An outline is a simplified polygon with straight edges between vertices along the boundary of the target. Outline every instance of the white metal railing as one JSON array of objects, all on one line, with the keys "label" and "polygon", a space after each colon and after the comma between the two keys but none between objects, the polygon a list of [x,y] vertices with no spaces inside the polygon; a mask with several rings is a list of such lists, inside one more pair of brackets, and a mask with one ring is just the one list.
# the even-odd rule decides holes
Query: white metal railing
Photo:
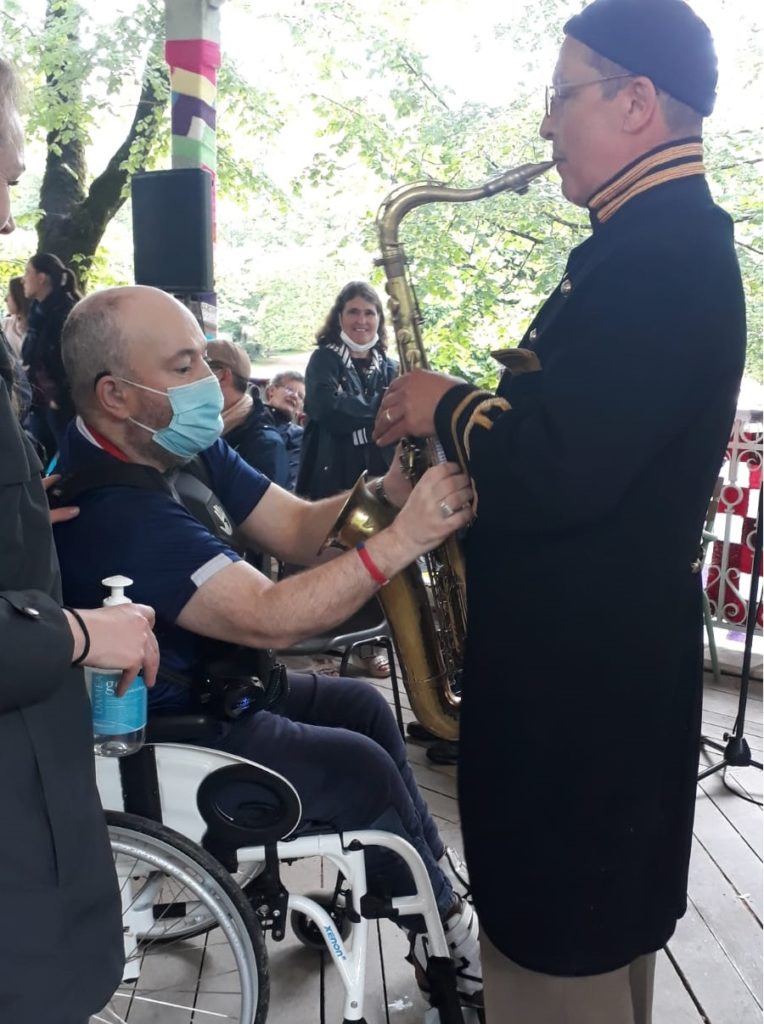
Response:
[{"label": "white metal railing", "polygon": [[[705,587],[714,624],[744,630],[747,620],[759,491],[762,480],[762,449],[763,427],[761,410],[738,409],[722,470],[724,480],[717,513],[712,531],[716,539],[712,542],[706,575]],[[759,601],[756,631],[762,633],[762,607]]]}]

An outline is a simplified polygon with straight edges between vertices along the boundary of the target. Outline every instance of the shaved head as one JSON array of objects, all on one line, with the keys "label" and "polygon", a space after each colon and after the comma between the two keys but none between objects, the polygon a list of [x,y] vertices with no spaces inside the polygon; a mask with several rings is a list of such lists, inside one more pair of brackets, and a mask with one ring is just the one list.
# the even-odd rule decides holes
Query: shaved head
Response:
[{"label": "shaved head", "polygon": [[62,356],[77,410],[83,415],[92,411],[96,401],[95,382],[101,376],[129,377],[136,373],[140,375],[141,366],[148,352],[167,339],[167,332],[172,331],[174,323],[180,321],[186,329],[203,340],[203,336],[191,312],[174,298],[161,290],[144,286],[110,288],[91,294],[74,307],[66,322],[62,337]]},{"label": "shaved head", "polygon": [[75,306],[65,324],[62,339],[62,353],[77,411],[88,424],[99,431],[131,459],[165,469],[184,460],[153,441],[153,434],[170,423],[173,413],[169,390],[191,383],[212,374],[205,361],[206,339],[192,313],[175,298],[160,290],[144,286],[105,289],[92,294]]}]

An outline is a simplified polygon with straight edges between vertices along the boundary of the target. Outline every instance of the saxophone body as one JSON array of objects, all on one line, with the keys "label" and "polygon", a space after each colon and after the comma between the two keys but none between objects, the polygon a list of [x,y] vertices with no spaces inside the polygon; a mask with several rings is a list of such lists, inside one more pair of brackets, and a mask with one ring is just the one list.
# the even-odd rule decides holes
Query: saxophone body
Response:
[{"label": "saxophone body", "polygon": [[[464,560],[460,542],[453,534],[446,542],[396,576],[377,595],[384,610],[401,666],[405,685],[414,714],[423,726],[442,739],[455,740],[458,736],[460,698],[453,688],[458,685],[464,656],[467,615]],[[471,202],[506,191],[524,192],[531,181],[554,166],[552,160],[513,168],[475,188],[459,189],[443,184],[427,182],[405,185],[393,191],[381,205],[376,223],[381,253],[378,263],[385,271],[390,317],[397,345],[401,373],[428,366],[416,296],[408,275],[405,253],[399,239],[399,227],[404,217],[416,207],[435,202]],[[327,542],[347,549],[389,525],[395,513],[378,500],[361,477],[350,494]],[[404,470],[414,485],[429,466],[443,460],[437,442],[430,439],[405,439],[403,457]]]}]

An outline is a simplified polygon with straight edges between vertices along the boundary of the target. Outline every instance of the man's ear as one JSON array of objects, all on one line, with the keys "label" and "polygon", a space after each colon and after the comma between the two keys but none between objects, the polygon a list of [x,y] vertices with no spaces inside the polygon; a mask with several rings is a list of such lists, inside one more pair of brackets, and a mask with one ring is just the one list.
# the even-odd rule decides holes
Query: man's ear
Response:
[{"label": "man's ear", "polygon": [[114,376],[106,375],[98,380],[95,387],[95,398],[97,407],[116,419],[125,420],[129,418],[131,413],[128,407],[127,398],[128,386]]},{"label": "man's ear", "polygon": [[623,130],[629,134],[636,134],[642,131],[652,123],[660,109],[657,90],[652,80],[644,76],[636,76],[628,82],[623,91],[628,102],[624,115]]}]

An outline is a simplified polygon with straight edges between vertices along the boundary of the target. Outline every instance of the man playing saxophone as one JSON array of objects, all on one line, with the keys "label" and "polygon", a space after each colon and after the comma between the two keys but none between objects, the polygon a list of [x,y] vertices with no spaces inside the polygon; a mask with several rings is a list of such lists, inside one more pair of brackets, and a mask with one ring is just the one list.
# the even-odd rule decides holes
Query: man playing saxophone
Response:
[{"label": "man playing saxophone", "polygon": [[745,308],[730,219],[712,200],[704,176],[701,124],[714,105],[717,71],[711,32],[683,0],[596,0],[568,21],[541,125],[568,201],[589,211],[593,234],[571,252],[563,279],[532,321],[494,395],[442,375],[417,370],[394,381],[379,410],[374,437],[384,445],[406,435],[435,435],[472,480],[477,514],[466,540],[468,628],[461,719],[459,785],[467,861],[479,914],[488,1024],[649,1024],[655,951],[665,944],[685,910],[699,743],[702,684],[701,583],[692,570],[707,502],[729,435],[745,353]]}]

